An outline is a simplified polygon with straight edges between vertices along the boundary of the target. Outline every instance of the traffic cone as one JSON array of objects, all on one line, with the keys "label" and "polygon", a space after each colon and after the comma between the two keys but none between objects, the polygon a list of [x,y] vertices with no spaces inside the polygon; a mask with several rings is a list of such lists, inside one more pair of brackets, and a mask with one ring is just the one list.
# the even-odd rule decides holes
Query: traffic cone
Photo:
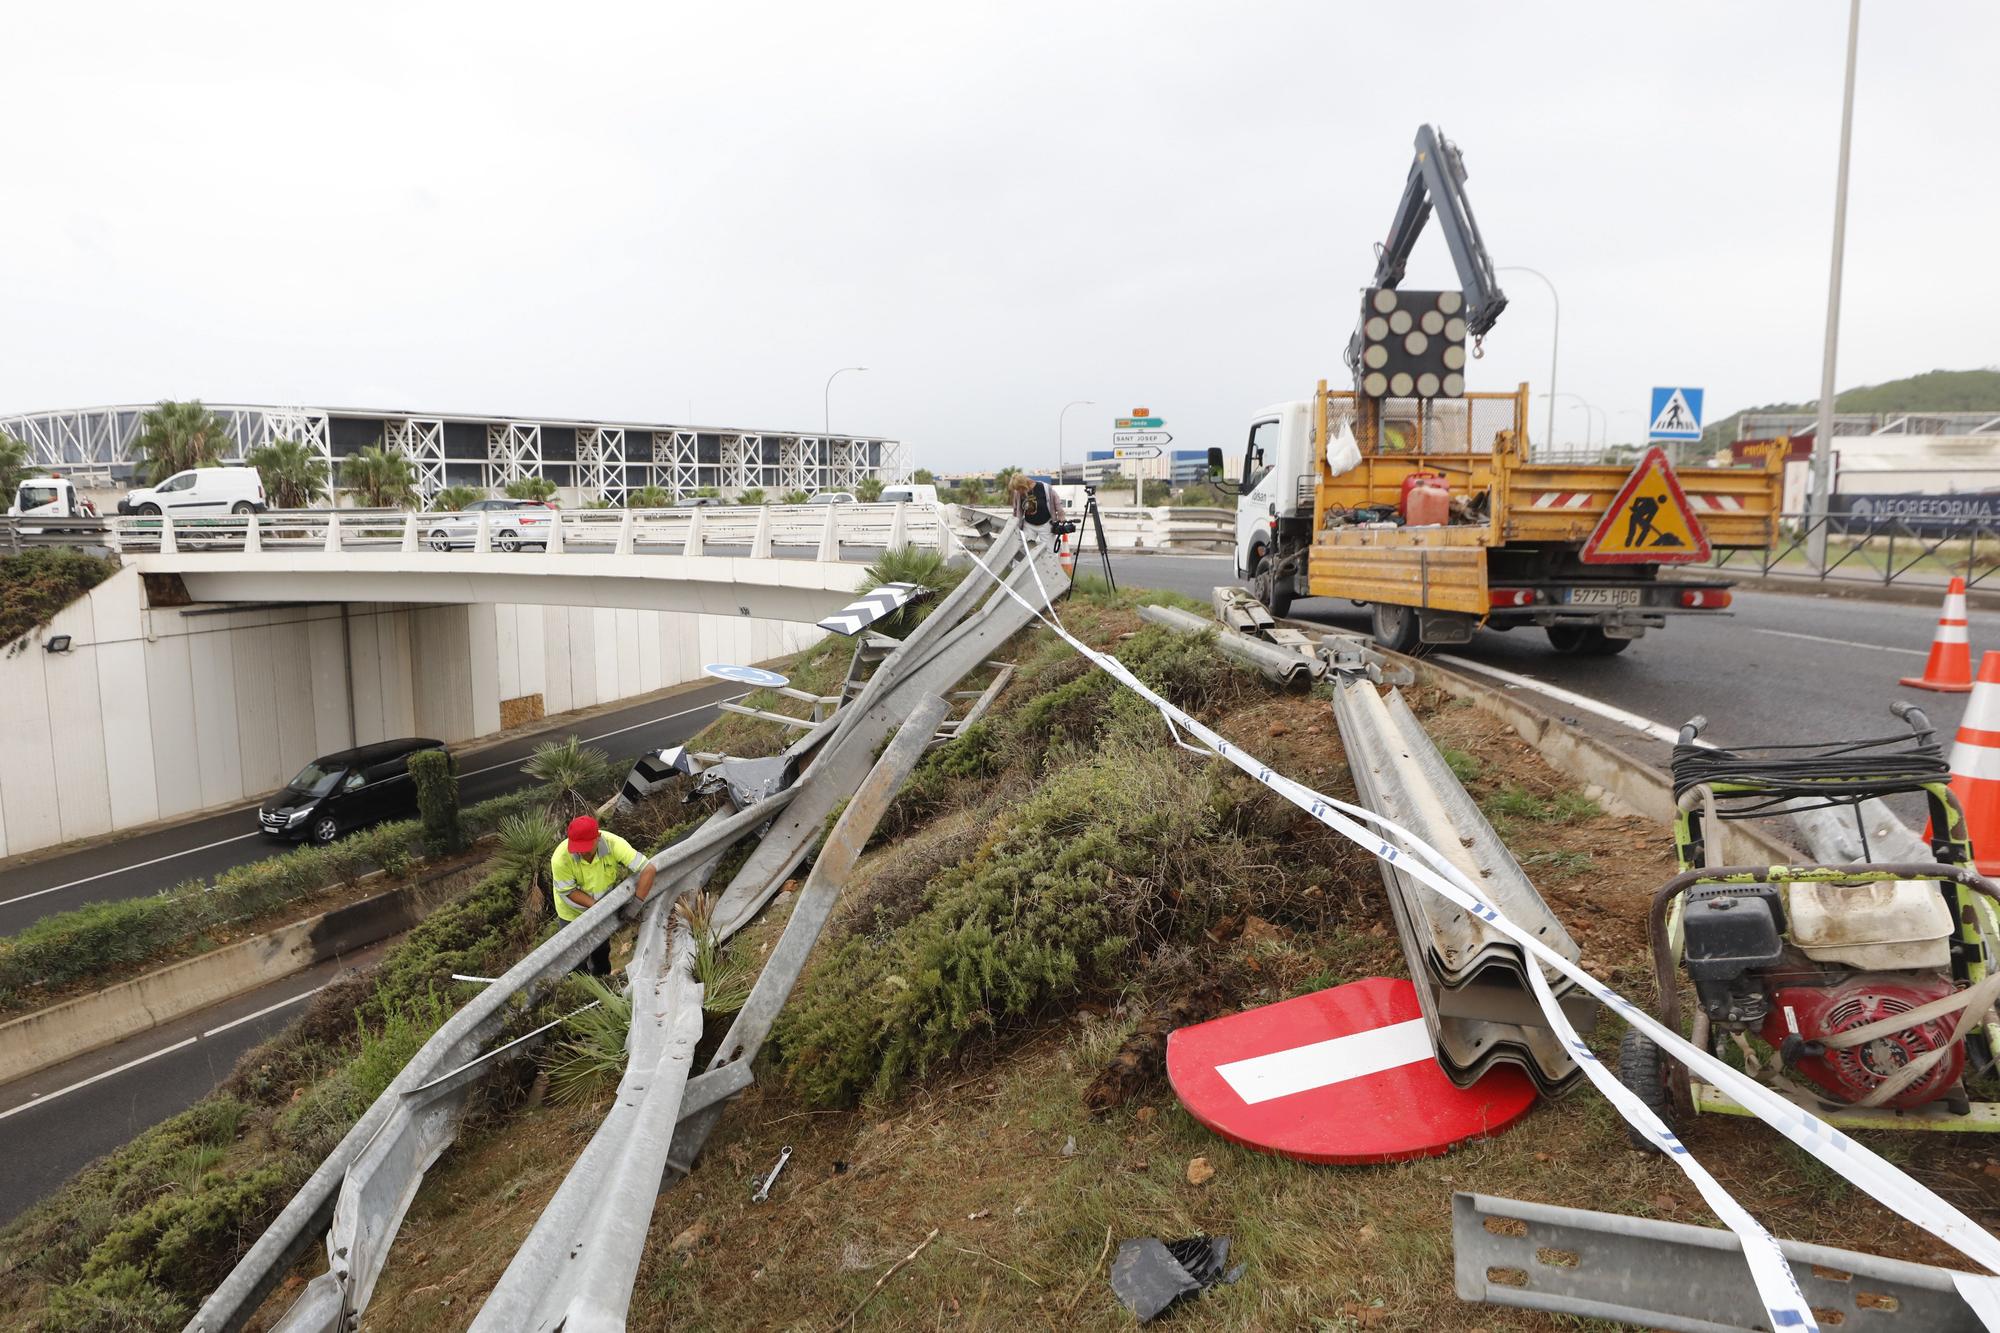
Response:
[{"label": "traffic cone", "polygon": [[1973,690],[1971,671],[1965,584],[1962,578],[1953,577],[1947,590],[1941,617],[1922,676],[1900,678],[1901,685],[1943,692],[1963,693]]},{"label": "traffic cone", "polygon": [[1073,579],[1075,570],[1076,556],[1076,544],[1070,541],[1068,534],[1058,537],[1059,563],[1065,575]]},{"label": "traffic cone", "polygon": [[2000,873],[2000,651],[1983,654],[1978,676],[1950,753],[1951,789],[1963,808],[1978,871],[1990,877]]}]

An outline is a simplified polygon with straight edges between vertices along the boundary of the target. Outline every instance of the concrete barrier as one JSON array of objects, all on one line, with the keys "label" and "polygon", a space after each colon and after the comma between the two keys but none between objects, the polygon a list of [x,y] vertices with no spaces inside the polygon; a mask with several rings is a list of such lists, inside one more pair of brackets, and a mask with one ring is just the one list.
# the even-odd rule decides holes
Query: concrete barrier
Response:
[{"label": "concrete barrier", "polygon": [[424,886],[414,883],[361,900],[30,1013],[0,1024],[0,1084],[23,1077],[344,955],[410,928],[419,918],[416,897]]}]

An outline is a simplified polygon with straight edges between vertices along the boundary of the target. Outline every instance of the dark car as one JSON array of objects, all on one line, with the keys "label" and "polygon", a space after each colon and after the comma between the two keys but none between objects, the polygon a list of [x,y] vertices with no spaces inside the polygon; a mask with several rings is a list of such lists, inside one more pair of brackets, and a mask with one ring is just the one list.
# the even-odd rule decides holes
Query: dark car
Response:
[{"label": "dark car", "polygon": [[350,830],[382,821],[416,817],[418,809],[415,785],[407,770],[410,756],[421,751],[445,749],[440,740],[426,738],[403,738],[368,745],[320,757],[305,766],[286,787],[264,801],[258,814],[259,829],[270,835],[328,843]]}]

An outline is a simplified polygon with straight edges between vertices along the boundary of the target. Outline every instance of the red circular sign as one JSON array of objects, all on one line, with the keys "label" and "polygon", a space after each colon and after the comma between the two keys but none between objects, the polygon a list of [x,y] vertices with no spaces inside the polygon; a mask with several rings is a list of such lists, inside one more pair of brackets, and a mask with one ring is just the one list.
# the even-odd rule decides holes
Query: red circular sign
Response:
[{"label": "red circular sign", "polygon": [[1408,980],[1369,978],[1174,1031],[1167,1042],[1167,1070],[1174,1090],[1191,1115],[1219,1136],[1251,1148],[1308,1161],[1349,1164],[1379,1163],[1440,1155],[1457,1144],[1502,1131],[1529,1109],[1537,1095],[1527,1074],[1514,1066],[1496,1066],[1467,1090],[1454,1086],[1437,1064],[1414,989]]}]

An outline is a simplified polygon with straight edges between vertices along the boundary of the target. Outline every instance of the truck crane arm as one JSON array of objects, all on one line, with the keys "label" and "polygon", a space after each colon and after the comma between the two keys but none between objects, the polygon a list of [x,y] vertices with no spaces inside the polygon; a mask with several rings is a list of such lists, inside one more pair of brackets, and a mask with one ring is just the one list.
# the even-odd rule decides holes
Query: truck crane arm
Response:
[{"label": "truck crane arm", "polygon": [[1395,288],[1401,283],[1410,253],[1435,207],[1466,298],[1467,333],[1475,338],[1490,330],[1507,304],[1463,188],[1466,175],[1459,149],[1430,125],[1421,125],[1414,140],[1416,153],[1388,237],[1380,249],[1373,286]]}]

